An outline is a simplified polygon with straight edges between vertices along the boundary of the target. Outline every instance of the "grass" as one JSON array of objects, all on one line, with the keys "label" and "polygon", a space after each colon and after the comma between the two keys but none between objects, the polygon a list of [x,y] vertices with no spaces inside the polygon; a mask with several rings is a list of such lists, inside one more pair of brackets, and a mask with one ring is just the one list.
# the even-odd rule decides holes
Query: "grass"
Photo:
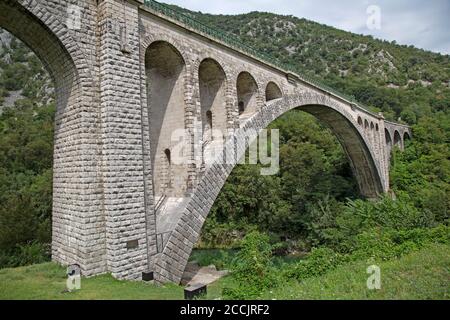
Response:
[{"label": "grass", "polygon": [[82,299],[86,300],[95,299],[183,299],[183,288],[175,285],[168,285],[161,287],[148,283],[132,281],[121,281],[114,279],[111,275],[107,274],[89,278],[82,278],[81,283],[81,290],[70,292],[64,292],[66,288],[66,269],[54,263],[43,263],[29,266],[0,270],[0,299],[44,299],[73,300]]},{"label": "grass", "polygon": [[[450,299],[450,246],[436,244],[410,254],[399,259],[377,263],[361,261],[344,265],[322,276],[308,279],[302,282],[291,281],[263,294],[262,298],[267,299]],[[82,278],[81,290],[73,292],[63,292],[66,287],[66,281],[65,268],[53,263],[45,263],[29,266],[0,270],[0,299],[57,299],[61,300],[92,299],[183,299],[183,287],[174,285],[157,286],[149,283],[130,281],[119,281],[106,274],[89,278]],[[365,269],[372,264],[377,264],[381,269],[381,290],[367,290],[366,283],[368,276]],[[234,282],[233,277],[226,277],[208,286],[208,292],[207,299],[220,298],[223,287],[233,286]],[[206,251],[201,251],[200,255],[206,260]],[[217,253],[216,258],[222,258],[221,254]]]},{"label": "grass", "polygon": [[[280,287],[264,293],[262,299],[450,299],[450,245],[434,244],[412,253],[398,259],[383,262],[369,261],[371,262],[361,261],[347,264],[339,267],[323,276],[307,279],[301,282],[292,281]],[[366,285],[367,279],[370,275],[366,273],[367,267],[373,264],[378,265],[381,270],[381,290],[369,290]]]}]

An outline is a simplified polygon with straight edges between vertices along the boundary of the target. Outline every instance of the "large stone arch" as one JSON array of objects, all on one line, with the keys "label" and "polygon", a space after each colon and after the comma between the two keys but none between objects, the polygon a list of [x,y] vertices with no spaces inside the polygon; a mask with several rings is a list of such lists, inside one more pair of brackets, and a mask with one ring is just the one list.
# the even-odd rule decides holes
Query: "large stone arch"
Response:
[{"label": "large stone arch", "polygon": [[145,55],[146,98],[149,126],[151,169],[153,180],[153,191],[156,197],[167,196],[182,197],[187,190],[188,170],[185,164],[173,164],[174,157],[187,155],[173,154],[175,145],[171,138],[174,131],[186,129],[185,82],[187,70],[186,61],[178,49],[170,43],[165,41],[154,41],[146,48]]},{"label": "large stone arch", "polygon": [[[145,68],[146,53],[148,48],[154,43],[159,42],[165,42],[174,48],[183,60],[185,65],[185,71],[183,76],[184,112],[184,128],[186,131],[186,135],[185,139],[194,142],[195,131],[199,129],[195,127],[196,119],[196,98],[192,93],[192,88],[195,84],[196,72],[196,55],[173,35],[166,33],[152,33],[144,30],[144,34],[141,35],[140,52],[141,78],[141,89],[142,115],[143,125],[142,123],[143,149],[144,163],[146,180],[152,180],[153,174],[151,167],[152,165],[150,145],[150,133],[148,108],[147,89],[146,85],[147,79]],[[193,146],[185,155],[191,159],[187,165],[188,169],[187,190],[190,190],[195,184],[197,173],[197,163],[194,161],[196,152]],[[155,200],[153,197],[154,189],[153,185],[146,182],[146,197],[151,208],[154,204]]]},{"label": "large stone arch", "polygon": [[[105,219],[101,206],[103,196],[101,191],[103,187],[99,159],[101,152],[99,125],[100,120],[97,91],[87,60],[73,35],[74,31],[69,29],[61,16],[51,12],[44,1],[30,0],[5,0],[0,2],[0,27],[5,29],[25,43],[37,56],[48,71],[55,85],[56,106],[53,166],[52,244],[52,260],[65,264],[78,263],[85,275],[106,271],[106,254],[104,237],[92,237],[93,233],[105,233],[105,228],[101,222]],[[85,230],[88,221],[99,221],[99,230]],[[83,230],[83,232],[74,232],[74,230]]]},{"label": "large stone arch", "polygon": [[217,161],[207,168],[205,174],[199,182],[191,198],[169,238],[167,244],[155,266],[157,281],[162,282],[179,282],[193,247],[197,240],[204,222],[215,200],[232,169],[236,163],[223,163],[222,159],[229,159],[234,156],[234,159],[240,159],[251,141],[246,141],[249,131],[256,133],[267,127],[270,123],[287,111],[298,108],[313,115],[329,126],[336,135],[349,158],[360,188],[363,194],[369,197],[375,197],[384,191],[384,185],[383,176],[370,145],[370,141],[365,138],[364,129],[355,123],[354,118],[345,109],[344,105],[325,95],[313,93],[287,95],[282,98],[267,104],[258,112],[244,122],[234,136],[228,140],[222,155],[217,156]]}]

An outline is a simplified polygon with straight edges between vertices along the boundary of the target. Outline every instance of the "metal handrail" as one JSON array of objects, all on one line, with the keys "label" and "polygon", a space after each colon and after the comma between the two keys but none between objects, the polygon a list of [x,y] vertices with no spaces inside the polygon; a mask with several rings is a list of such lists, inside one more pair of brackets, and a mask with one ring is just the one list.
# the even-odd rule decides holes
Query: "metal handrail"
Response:
[{"label": "metal handrail", "polygon": [[162,195],[158,201],[155,206],[155,213],[159,212],[160,207],[162,206],[167,197],[165,194],[163,195]]}]

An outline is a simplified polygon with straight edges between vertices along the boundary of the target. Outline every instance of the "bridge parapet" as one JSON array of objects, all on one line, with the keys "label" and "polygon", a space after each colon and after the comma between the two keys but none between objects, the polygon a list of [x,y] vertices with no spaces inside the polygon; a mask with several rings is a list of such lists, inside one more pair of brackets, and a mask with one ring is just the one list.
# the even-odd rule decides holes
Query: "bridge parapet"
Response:
[{"label": "bridge parapet", "polygon": [[300,83],[317,88],[353,105],[358,108],[370,113],[370,108],[357,101],[354,96],[343,93],[327,85],[314,76],[308,75],[306,71],[302,71],[290,64],[284,63],[280,61],[276,58],[260,51],[244,43],[237,36],[213,28],[199,21],[194,18],[167,5],[153,0],[144,0],[144,6],[140,7],[143,9],[150,9],[152,13],[164,19],[168,19],[172,22],[218,43],[222,45],[230,48],[284,73],[286,77]]}]

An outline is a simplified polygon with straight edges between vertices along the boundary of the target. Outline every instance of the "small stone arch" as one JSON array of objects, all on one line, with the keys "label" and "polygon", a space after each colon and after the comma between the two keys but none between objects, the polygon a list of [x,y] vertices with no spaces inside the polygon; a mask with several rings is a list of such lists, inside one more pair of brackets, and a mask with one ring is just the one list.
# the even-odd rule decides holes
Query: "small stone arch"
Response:
[{"label": "small stone arch", "polygon": [[361,117],[359,115],[357,121],[357,122],[362,128],[363,125],[363,121]]},{"label": "small stone arch", "polygon": [[395,130],[394,133],[394,139],[393,143],[395,147],[396,146],[400,148],[402,148],[402,139],[400,134],[398,130]]},{"label": "small stone arch", "polygon": [[212,130],[221,131],[223,137],[226,135],[228,121],[227,98],[227,77],[225,71],[217,61],[211,58],[205,58],[200,63],[198,67],[198,84],[199,88],[200,114],[200,119],[202,123],[202,129],[204,142],[206,140],[212,140]]},{"label": "small stone arch", "polygon": [[257,112],[258,108],[258,100],[259,88],[257,83],[254,77],[250,73],[246,71],[239,72],[236,82],[236,89],[238,105],[238,111],[240,118],[246,118],[252,115]]},{"label": "small stone arch", "polygon": [[385,130],[385,140],[386,144],[390,149],[392,146],[392,138],[390,133],[386,128]]},{"label": "small stone arch", "polygon": [[266,85],[265,94],[265,98],[266,102],[276,99],[278,99],[282,97],[283,96],[282,92],[280,88],[275,82],[271,81]]},{"label": "small stone arch", "polygon": [[408,133],[410,132],[405,131],[403,135],[403,141],[410,140],[411,138],[410,134]]},{"label": "small stone arch", "polygon": [[388,129],[385,128],[384,131],[385,139],[386,149],[385,153],[386,159],[387,164],[391,163],[390,162],[393,145],[392,137]]},{"label": "small stone arch", "polygon": [[218,55],[213,52],[202,52],[204,51],[195,53],[195,59],[193,63],[193,69],[195,74],[198,74],[201,63],[205,61],[206,60],[212,60],[222,69],[225,74],[225,77],[227,81],[231,81],[233,76],[232,75],[233,73],[229,66],[225,62],[222,58],[222,57]]},{"label": "small stone arch", "polygon": [[170,44],[178,53],[182,58],[187,66],[190,66],[192,63],[189,52],[185,50],[185,47],[177,39],[172,37],[167,34],[163,33],[159,33],[157,34],[150,34],[142,38],[141,43],[141,59],[142,63],[145,63],[145,57],[147,50],[153,43],[158,42],[164,42]]}]

